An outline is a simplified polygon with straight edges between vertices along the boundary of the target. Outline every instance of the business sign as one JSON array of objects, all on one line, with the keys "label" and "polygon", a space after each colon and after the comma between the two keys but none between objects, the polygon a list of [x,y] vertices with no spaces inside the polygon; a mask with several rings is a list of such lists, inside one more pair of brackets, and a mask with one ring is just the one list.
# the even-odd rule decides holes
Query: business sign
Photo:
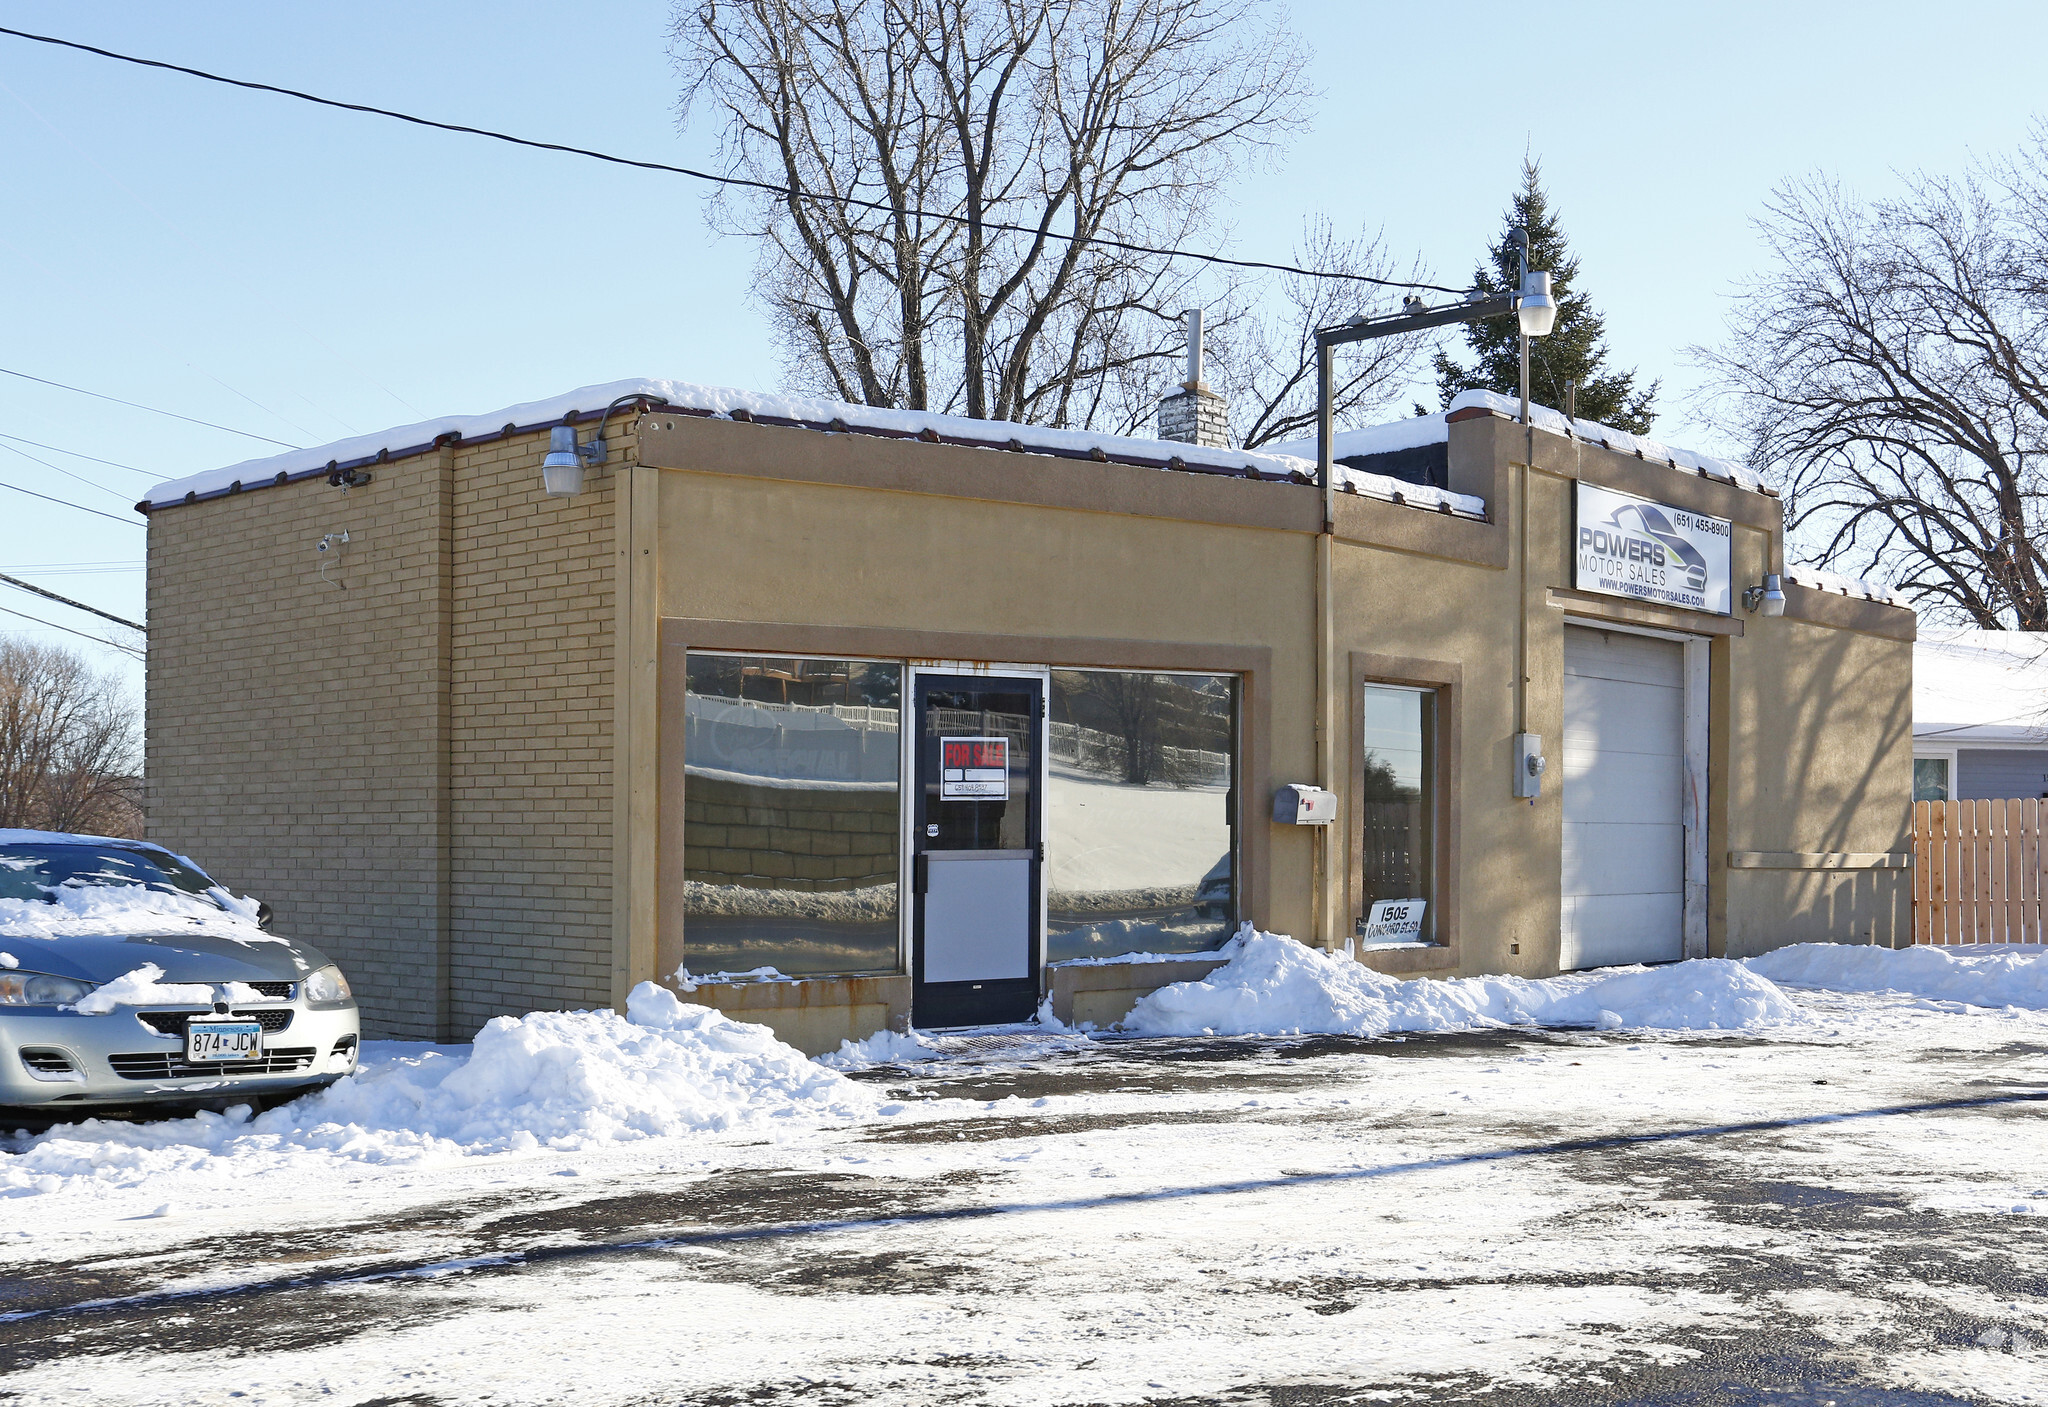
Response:
[{"label": "business sign", "polygon": [[1731,525],[1728,521],[1579,482],[1576,486],[1575,543],[1575,586],[1581,590],[1621,596],[1715,614],[1732,613],[1730,562]]},{"label": "business sign", "polygon": [[941,738],[941,800],[1007,800],[1009,796],[1008,739],[1003,737]]},{"label": "business sign", "polygon": [[1359,936],[1369,942],[1420,941],[1427,902],[1421,899],[1379,900],[1372,905]]}]

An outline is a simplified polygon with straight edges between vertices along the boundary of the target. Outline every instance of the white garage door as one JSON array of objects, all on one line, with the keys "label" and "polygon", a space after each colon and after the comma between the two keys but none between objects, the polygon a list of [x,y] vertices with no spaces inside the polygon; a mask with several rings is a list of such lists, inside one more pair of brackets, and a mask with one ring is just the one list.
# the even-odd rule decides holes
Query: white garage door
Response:
[{"label": "white garage door", "polygon": [[1684,648],[1679,642],[1568,626],[1564,642],[1562,966],[1567,969],[1636,962],[1676,960],[1683,955]]}]

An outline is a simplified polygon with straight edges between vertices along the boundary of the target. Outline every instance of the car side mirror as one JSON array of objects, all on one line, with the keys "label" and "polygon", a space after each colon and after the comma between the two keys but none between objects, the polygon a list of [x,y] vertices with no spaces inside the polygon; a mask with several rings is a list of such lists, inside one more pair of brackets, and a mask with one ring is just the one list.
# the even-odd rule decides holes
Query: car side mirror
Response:
[{"label": "car side mirror", "polygon": [[258,905],[256,922],[259,929],[268,930],[274,917],[272,907],[265,901],[258,900]]}]

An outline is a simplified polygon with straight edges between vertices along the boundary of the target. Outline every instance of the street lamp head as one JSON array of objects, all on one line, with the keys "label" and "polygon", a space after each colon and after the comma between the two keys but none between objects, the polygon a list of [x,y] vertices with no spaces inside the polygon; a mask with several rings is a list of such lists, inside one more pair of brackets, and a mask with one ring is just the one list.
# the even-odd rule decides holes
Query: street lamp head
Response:
[{"label": "street lamp head", "polygon": [[1524,274],[1516,306],[1521,333],[1529,337],[1544,337],[1552,332],[1557,312],[1557,305],[1551,291],[1551,276],[1547,271],[1531,270]]}]

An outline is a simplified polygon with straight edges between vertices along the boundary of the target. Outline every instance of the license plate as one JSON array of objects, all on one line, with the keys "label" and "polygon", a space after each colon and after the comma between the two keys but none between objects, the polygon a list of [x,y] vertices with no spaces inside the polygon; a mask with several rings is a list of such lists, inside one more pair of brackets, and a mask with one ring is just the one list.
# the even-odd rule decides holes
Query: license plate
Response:
[{"label": "license plate", "polygon": [[187,1060],[194,1063],[244,1060],[260,1058],[262,1051],[262,1026],[255,1020],[194,1020],[187,1022]]}]

